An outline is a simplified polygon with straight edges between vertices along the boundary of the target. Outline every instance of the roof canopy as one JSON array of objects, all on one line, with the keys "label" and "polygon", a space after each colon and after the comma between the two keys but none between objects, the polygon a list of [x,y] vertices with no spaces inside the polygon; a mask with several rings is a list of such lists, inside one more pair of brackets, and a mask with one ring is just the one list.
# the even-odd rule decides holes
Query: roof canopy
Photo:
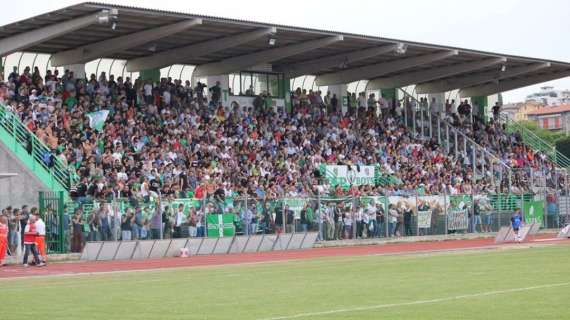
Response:
[{"label": "roof canopy", "polygon": [[[127,59],[127,71],[137,71],[168,66],[174,64],[196,65],[195,75],[212,75],[225,74],[269,64],[273,70],[285,73],[289,78],[307,74],[316,75],[317,85],[330,85],[367,79],[377,88],[389,88],[416,84],[418,93],[432,93],[460,89],[462,96],[486,95],[565,77],[570,75],[570,63],[494,53],[369,36],[189,14],[96,3],[82,3],[0,27],[0,56],[19,51],[53,54],[50,61],[53,67],[87,62],[99,58]],[[272,45],[270,39],[276,40]]]}]

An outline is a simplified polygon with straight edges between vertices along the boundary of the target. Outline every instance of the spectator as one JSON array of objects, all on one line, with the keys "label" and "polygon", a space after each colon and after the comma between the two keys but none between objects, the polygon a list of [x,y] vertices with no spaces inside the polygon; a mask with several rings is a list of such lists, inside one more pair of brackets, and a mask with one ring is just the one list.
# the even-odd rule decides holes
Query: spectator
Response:
[{"label": "spectator", "polygon": [[398,224],[399,218],[399,214],[397,210],[393,204],[389,204],[389,210],[388,208],[389,218],[389,234],[392,238],[393,237],[397,235]]},{"label": "spectator", "polygon": [[413,235],[412,228],[412,220],[413,212],[409,205],[405,202],[402,207],[403,211],[403,217],[405,233],[405,236],[411,236]]},{"label": "spectator", "polygon": [[45,243],[46,235],[46,227],[45,223],[41,218],[37,209],[38,208],[32,208],[32,212],[34,216],[35,225],[36,225],[37,234],[35,240],[36,248],[39,254],[40,260],[44,265],[47,261],[46,241]]},{"label": "spectator", "polygon": [[292,210],[290,210],[289,206],[286,204],[284,207],[284,215],[286,218],[286,232],[288,233],[292,233],[294,229],[295,218],[294,217],[294,211]]},{"label": "spectator", "polygon": [[132,227],[134,218],[130,209],[127,209],[126,213],[122,216],[121,221],[121,239],[124,241],[128,241],[132,239]]},{"label": "spectator", "polygon": [[89,229],[88,240],[91,241],[101,241],[101,220],[100,216],[97,211],[93,210],[89,215],[88,221]]},{"label": "spectator", "polygon": [[376,214],[376,220],[375,237],[380,237],[384,234],[385,237],[385,215],[384,210],[380,203],[376,203],[376,210],[374,210]]},{"label": "spectator", "polygon": [[9,232],[8,224],[8,220],[6,216],[7,215],[2,214],[1,216],[0,214],[0,267],[5,266],[5,258],[8,248],[8,230]]},{"label": "spectator", "polygon": [[158,202],[153,215],[150,222],[150,230],[151,238],[154,239],[160,239],[161,237],[162,220],[160,206],[160,202]]},{"label": "spectator", "polygon": [[83,229],[82,210],[78,208],[75,210],[74,215],[72,219],[72,233],[71,248],[71,252],[81,252],[83,245]]},{"label": "spectator", "polygon": [[181,231],[182,225],[185,219],[184,210],[184,206],[183,204],[179,204],[177,211],[175,215],[174,235],[174,238],[180,238],[181,236]]},{"label": "spectator", "polygon": [[41,267],[46,265],[40,260],[38,252],[35,244],[37,235],[37,231],[35,223],[35,217],[29,215],[28,222],[24,231],[24,239],[25,251],[23,259],[23,263],[24,267],[28,267],[28,257],[31,251],[34,258],[34,264]]},{"label": "spectator", "polygon": [[164,227],[163,232],[163,237],[164,239],[168,239],[172,238],[173,221],[171,212],[169,206],[165,206],[165,207],[162,214],[162,222]]},{"label": "spectator", "polygon": [[309,230],[310,222],[309,218],[308,217],[309,204],[308,202],[304,204],[303,208],[300,212],[300,220],[301,228],[303,232],[307,232]]}]

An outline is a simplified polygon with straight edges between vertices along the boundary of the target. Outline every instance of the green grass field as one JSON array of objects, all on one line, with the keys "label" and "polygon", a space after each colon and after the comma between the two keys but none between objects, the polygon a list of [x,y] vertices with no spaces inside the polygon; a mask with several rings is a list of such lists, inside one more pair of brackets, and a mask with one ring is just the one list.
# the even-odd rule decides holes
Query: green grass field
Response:
[{"label": "green grass field", "polygon": [[448,319],[568,319],[570,291],[570,246],[550,246],[546,247],[493,251],[401,256],[375,256],[332,258],[297,261],[124,273],[0,280],[0,319],[12,320],[23,319],[162,319]]}]

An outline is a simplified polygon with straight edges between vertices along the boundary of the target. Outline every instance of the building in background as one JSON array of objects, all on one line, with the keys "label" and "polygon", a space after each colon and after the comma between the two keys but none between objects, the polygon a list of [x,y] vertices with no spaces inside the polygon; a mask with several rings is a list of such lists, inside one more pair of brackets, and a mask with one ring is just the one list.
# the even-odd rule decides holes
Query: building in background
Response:
[{"label": "building in background", "polygon": [[512,103],[503,105],[501,111],[509,116],[509,118],[515,121],[524,121],[529,120],[528,116],[530,112],[531,113],[535,112],[544,107],[543,104],[531,101],[532,102],[516,103]]},{"label": "building in background", "polygon": [[532,94],[527,96],[526,102],[534,102],[546,105],[547,106],[557,106],[566,104],[570,104],[570,90],[556,90],[551,86],[543,86],[539,92]]},{"label": "building in background", "polygon": [[553,131],[559,131],[564,132],[568,135],[570,132],[570,104],[553,107],[545,107],[541,108],[536,111],[528,113],[528,120],[536,122],[539,128],[546,129]]}]

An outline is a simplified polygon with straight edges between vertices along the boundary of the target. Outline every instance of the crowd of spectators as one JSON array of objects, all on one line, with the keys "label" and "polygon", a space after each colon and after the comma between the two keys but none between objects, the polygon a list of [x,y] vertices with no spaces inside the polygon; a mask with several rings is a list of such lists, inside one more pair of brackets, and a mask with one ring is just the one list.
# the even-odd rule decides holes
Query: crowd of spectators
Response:
[{"label": "crowd of spectators", "polygon": [[[317,180],[313,174],[320,163],[359,165],[379,163],[385,173],[395,176],[401,183],[391,185],[354,187],[350,190],[330,190],[336,194],[376,194],[384,192],[406,193],[421,188],[425,193],[456,192],[469,192],[473,182],[471,169],[463,166],[459,159],[446,156],[443,148],[434,141],[424,142],[416,138],[403,124],[399,104],[386,108],[358,104],[358,112],[340,113],[337,97],[328,95],[322,100],[320,93],[297,90],[294,94],[293,112],[264,107],[234,105],[231,109],[221,107],[219,83],[208,89],[199,82],[195,87],[177,80],[163,79],[158,83],[111,76],[101,73],[98,77],[91,75],[88,80],[75,78],[73,72],[67,71],[62,75],[50,71],[42,78],[37,67],[32,73],[27,67],[21,75],[13,71],[0,86],[0,99],[52,150],[54,155],[76,171],[79,182],[73,186],[72,195],[80,199],[131,198],[146,199],[159,193],[165,198],[188,197],[201,198],[208,194],[247,195],[254,197],[294,197],[314,194]],[[110,113],[103,131],[99,132],[90,127],[86,113],[109,109]]]},{"label": "crowd of spectators", "polygon": [[[549,161],[545,154],[534,150],[523,142],[522,137],[518,131],[509,132],[505,123],[500,121],[500,106],[497,102],[492,108],[492,116],[488,121],[484,121],[478,112],[479,106],[472,107],[466,100],[458,106],[456,113],[450,113],[447,118],[450,123],[459,128],[471,139],[486,150],[497,157],[503,163],[509,166],[512,170],[511,192],[515,193],[528,192],[538,192],[540,188],[546,187],[559,190],[564,190],[564,181],[553,162]],[[454,101],[447,104],[454,106]],[[479,169],[482,165],[477,163]],[[455,110],[451,106],[449,110]]]},{"label": "crowd of spectators", "polygon": [[[68,70],[62,75],[48,70],[43,77],[37,69],[26,68],[21,75],[15,69],[0,85],[0,101],[51,149],[53,155],[70,168],[78,178],[70,193],[81,203],[90,200],[128,199],[133,208],[120,213],[109,205],[104,205],[84,216],[80,207],[69,218],[65,228],[73,252],[80,252],[84,240],[137,239],[200,236],[205,234],[205,214],[219,210],[211,203],[203,208],[164,207],[161,211],[138,206],[152,198],[168,201],[178,198],[203,199],[210,196],[221,201],[228,196],[260,200],[325,195],[337,196],[466,194],[505,191],[488,174],[476,175],[468,154],[449,154],[434,135],[430,140],[409,129],[403,114],[411,115],[411,110],[431,110],[457,128],[513,168],[540,171],[543,176],[552,176],[555,168],[544,156],[526,147],[517,133],[510,133],[497,121],[498,107],[492,108],[495,118],[485,124],[466,100],[456,107],[454,100],[438,107],[434,100],[406,98],[400,101],[362,94],[348,94],[348,112],[341,113],[339,97],[317,91],[297,89],[291,93],[292,110],[274,109],[258,96],[251,105],[222,107],[220,83],[209,88],[200,82],[193,86],[188,82],[166,78],[157,83],[136,79],[93,74],[87,79],[78,79]],[[237,229],[246,234],[261,232],[280,232],[282,228],[304,230],[319,228],[325,240],[410,234],[411,210],[393,207],[385,209],[377,204],[351,208],[343,205],[324,206],[318,216],[313,202],[308,202],[297,221],[287,207],[271,208],[242,205],[228,206],[223,210],[234,215]],[[319,166],[323,163],[355,166],[379,164],[383,175],[393,176],[392,183],[357,186],[348,188],[324,186],[320,183]],[[10,221],[10,249],[17,243],[17,233],[25,227],[28,208],[18,209],[7,208],[2,212]],[[87,113],[108,110],[109,114],[103,130],[98,131],[90,127]],[[527,191],[528,180],[515,174],[511,191]],[[475,164],[480,171],[485,166]]]},{"label": "crowd of spectators", "polygon": [[[383,173],[395,177],[396,183],[373,186],[355,186],[349,189],[337,188],[323,192],[336,195],[407,194],[417,192],[422,194],[459,193],[498,191],[488,175],[476,177],[467,155],[449,155],[436,138],[423,139],[407,128],[403,120],[404,108],[428,107],[428,99],[397,101],[363,94],[348,96],[348,113],[342,114],[337,95],[298,89],[292,92],[292,110],[277,110],[263,103],[242,106],[235,104],[228,108],[221,105],[221,90],[218,82],[209,89],[201,82],[192,87],[190,83],[163,77],[159,83],[107,75],[103,72],[98,77],[93,74],[87,79],[78,79],[68,70],[62,75],[48,70],[43,77],[37,69],[26,68],[21,75],[15,69],[0,85],[0,101],[23,121],[52,151],[53,155],[74,170],[79,181],[72,187],[72,196],[80,200],[91,199],[128,198],[140,201],[159,194],[166,199],[194,197],[200,199],[207,195],[230,196],[234,195],[264,198],[308,196],[317,193],[318,177],[313,174],[321,163],[355,165],[380,164]],[[456,126],[463,127],[467,135],[514,167],[539,166],[551,168],[543,155],[535,154],[521,143],[520,137],[506,132],[498,122],[482,123],[466,100],[455,108],[455,101],[448,102],[443,106],[431,106],[433,110],[445,110],[448,120]],[[86,113],[108,109],[109,115],[102,131],[91,129]]]}]

